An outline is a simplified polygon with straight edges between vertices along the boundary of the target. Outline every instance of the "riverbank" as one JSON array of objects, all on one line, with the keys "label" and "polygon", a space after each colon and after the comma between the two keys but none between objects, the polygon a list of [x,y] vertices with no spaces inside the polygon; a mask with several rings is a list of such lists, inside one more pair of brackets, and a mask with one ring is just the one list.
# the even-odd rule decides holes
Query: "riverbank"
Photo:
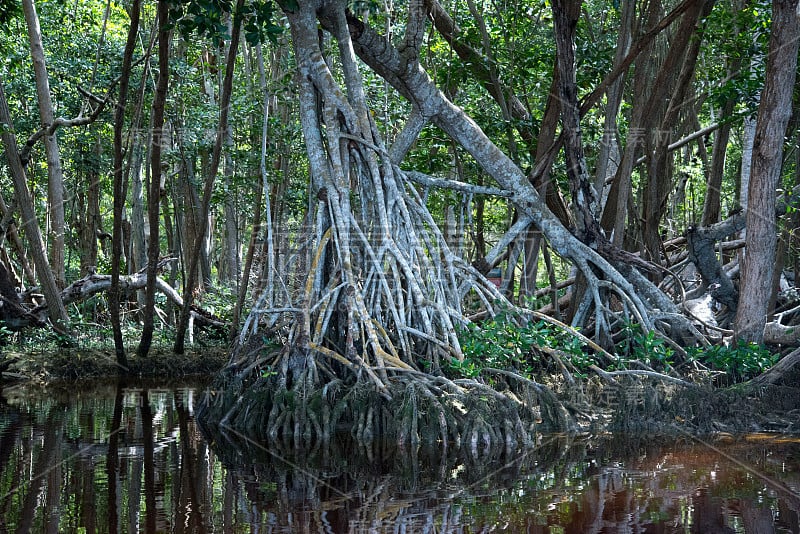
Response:
[{"label": "riverbank", "polygon": [[202,375],[211,376],[217,372],[227,363],[229,356],[229,348],[225,345],[189,347],[186,352],[180,355],[173,353],[170,346],[154,347],[145,358],[136,357],[135,350],[129,350],[127,373],[121,373],[113,349],[91,348],[62,348],[57,350],[36,352],[4,351],[0,356],[0,361],[3,368],[2,382],[27,381],[38,383],[46,383],[54,381],[110,378],[125,374],[131,377],[179,378],[192,375]]},{"label": "riverbank", "polygon": [[[772,383],[758,384],[758,380],[723,388],[698,384],[687,387],[666,386],[639,376],[618,377],[612,382],[601,380],[599,376],[583,378],[570,386],[560,381],[558,376],[540,377],[552,388],[563,407],[563,419],[574,422],[570,427],[574,433],[609,431],[632,432],[687,433],[706,435],[758,432],[799,433],[800,426],[800,369],[794,368]],[[26,383],[34,386],[81,381],[113,381],[121,374],[112,348],[48,348],[37,351],[21,351],[5,350],[0,356],[0,364],[4,369],[0,383]],[[190,347],[183,355],[173,354],[171,345],[156,345],[146,358],[137,358],[133,346],[128,352],[128,377],[179,380],[186,377],[203,377],[210,380],[229,362],[230,348],[223,344]],[[225,413],[231,408],[227,406],[219,408]]]}]

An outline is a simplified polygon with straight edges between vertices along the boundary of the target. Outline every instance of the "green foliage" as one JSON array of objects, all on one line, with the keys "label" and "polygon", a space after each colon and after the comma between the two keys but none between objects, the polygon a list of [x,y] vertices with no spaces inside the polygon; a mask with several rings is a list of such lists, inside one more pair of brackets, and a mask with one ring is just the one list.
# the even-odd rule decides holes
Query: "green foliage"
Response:
[{"label": "green foliage", "polygon": [[14,332],[9,329],[3,322],[0,322],[0,347],[8,343],[9,339],[14,335]]},{"label": "green foliage", "polygon": [[[234,5],[232,0],[186,0],[170,2],[170,19],[181,34],[185,36],[196,34],[214,40],[225,40],[230,38],[225,21],[233,12]],[[274,23],[274,7],[271,0],[256,0],[245,3],[241,12],[233,15],[243,17],[244,36],[248,44],[255,45],[263,42],[265,37],[274,43],[283,29]]]},{"label": "green foliage", "polygon": [[505,311],[479,325],[472,323],[460,328],[458,334],[464,356],[463,362],[452,358],[449,369],[462,376],[469,377],[477,377],[484,368],[496,368],[515,371],[530,377],[540,365],[537,348],[546,347],[562,352],[569,357],[571,364],[580,369],[584,369],[595,362],[592,356],[586,353],[580,340],[570,333],[557,328],[551,324],[543,321],[524,321]]},{"label": "green foliage", "polygon": [[274,7],[272,2],[268,0],[266,1],[257,1],[245,6],[245,10],[244,14],[245,18],[244,26],[245,38],[248,44],[254,46],[262,42],[264,37],[274,44],[277,44],[277,37],[282,33],[283,28],[275,24],[274,19]]},{"label": "green foliage", "polygon": [[21,15],[21,4],[13,0],[2,0],[0,3],[0,30],[8,30],[10,21]]},{"label": "green foliage", "polygon": [[652,330],[644,331],[639,323],[627,322],[622,329],[623,339],[615,346],[618,359],[617,364],[618,368],[627,368],[626,361],[635,360],[657,368],[667,368],[673,365],[674,349],[666,342],[664,338]]},{"label": "green foliage", "polygon": [[690,358],[698,361],[714,370],[721,371],[727,374],[733,382],[740,382],[751,378],[767,370],[778,361],[779,355],[771,353],[768,349],[760,345],[739,340],[734,346],[720,345],[715,345],[708,347],[693,347],[686,350]]},{"label": "green foliage", "polygon": [[224,20],[224,16],[231,13],[233,6],[231,0],[192,0],[171,2],[169,18],[175,25],[181,34],[190,35],[194,33],[214,39],[229,38]]},{"label": "green foliage", "polygon": [[72,334],[64,332],[64,333],[53,330],[54,331],[48,331],[49,336],[52,340],[56,347],[63,348],[67,348],[76,346],[75,339]]},{"label": "green foliage", "polygon": [[205,310],[221,319],[228,320],[232,318],[234,308],[237,298],[236,289],[233,287],[218,285],[203,294],[197,303],[202,306]]},{"label": "green foliage", "polygon": [[[771,10],[770,3],[760,0],[750,3],[745,9],[732,9],[721,4],[719,9],[715,8],[709,16],[704,32],[707,45],[702,53],[715,60],[702,62],[701,70],[707,70],[707,75],[721,81],[710,87],[709,99],[715,108],[721,108],[727,99],[732,99],[738,103],[742,113],[746,115],[756,111],[763,80],[765,65],[764,59],[768,45]],[[739,65],[736,70],[730,71],[731,65]]]}]

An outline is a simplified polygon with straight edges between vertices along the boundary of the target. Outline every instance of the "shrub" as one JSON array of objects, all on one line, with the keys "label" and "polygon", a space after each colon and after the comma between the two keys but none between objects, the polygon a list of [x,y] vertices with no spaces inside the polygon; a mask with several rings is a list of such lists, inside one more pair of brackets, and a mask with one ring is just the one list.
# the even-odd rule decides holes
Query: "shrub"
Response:
[{"label": "shrub", "polygon": [[734,382],[739,382],[747,380],[767,370],[778,361],[779,355],[771,353],[768,349],[754,343],[745,342],[740,340],[734,346],[716,345],[708,347],[694,347],[687,349],[687,354],[692,358],[715,370],[724,372]]},{"label": "shrub", "polygon": [[593,357],[585,352],[582,342],[572,334],[544,321],[526,321],[503,311],[491,319],[478,324],[471,323],[457,329],[464,357],[463,362],[453,358],[449,365],[450,369],[462,376],[471,377],[478,376],[483,368],[489,367],[515,371],[529,378],[541,364],[538,348],[547,347],[563,353],[569,357],[570,363],[579,369],[584,369],[595,363]]}]

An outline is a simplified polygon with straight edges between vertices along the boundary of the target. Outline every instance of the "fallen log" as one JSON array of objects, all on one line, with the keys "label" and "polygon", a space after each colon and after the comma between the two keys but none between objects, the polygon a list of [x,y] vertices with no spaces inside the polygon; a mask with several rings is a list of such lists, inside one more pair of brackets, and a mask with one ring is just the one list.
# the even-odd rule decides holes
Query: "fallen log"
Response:
[{"label": "fallen log", "polygon": [[[62,291],[62,299],[65,305],[84,300],[99,293],[107,291],[111,288],[111,275],[91,274],[75,282]],[[223,328],[227,326],[226,322],[207,311],[195,305],[191,305],[191,318],[195,324],[201,327],[215,327]],[[146,273],[139,272],[128,276],[121,276],[119,282],[120,290],[124,292],[136,291],[146,287]],[[159,276],[155,280],[156,289],[179,307],[184,307],[184,300],[175,289]]]},{"label": "fallen log", "polygon": [[[76,302],[80,302],[100,293],[107,292],[111,287],[111,275],[92,273],[72,283],[61,292],[61,299],[65,306]],[[4,323],[11,329],[17,331],[29,327],[43,327],[46,323],[47,305],[43,304],[36,306],[28,312],[21,303],[11,303],[3,299],[4,306],[3,311],[7,314],[12,313],[13,317],[2,317]],[[193,324],[201,328],[225,329],[228,325],[224,320],[205,310],[196,305],[192,305],[190,318]],[[120,277],[119,286],[121,292],[130,292],[146,288],[147,278],[145,272],[139,272],[134,274]],[[185,301],[176,290],[160,277],[156,277],[156,289],[179,307],[183,307]]]},{"label": "fallen log", "polygon": [[779,384],[794,387],[800,387],[800,347],[782,358],[773,366],[770,369],[748,382],[748,386],[755,388],[759,388]]}]

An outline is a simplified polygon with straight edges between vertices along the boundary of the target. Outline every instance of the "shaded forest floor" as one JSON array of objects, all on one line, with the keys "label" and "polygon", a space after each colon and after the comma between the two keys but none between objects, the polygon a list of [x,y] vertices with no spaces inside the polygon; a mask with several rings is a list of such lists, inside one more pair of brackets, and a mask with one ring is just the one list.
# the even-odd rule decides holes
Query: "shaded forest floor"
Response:
[{"label": "shaded forest floor", "polygon": [[[50,351],[26,351],[4,350],[0,355],[0,361],[5,369],[2,376],[2,381],[29,381],[39,383],[47,383],[53,381],[113,378],[120,374],[113,349],[77,347],[79,348],[63,348]],[[154,347],[146,358],[137,358],[133,349],[128,354],[129,376],[139,378],[155,378],[172,379],[195,375],[212,376],[224,366],[229,356],[229,347],[223,344],[218,345],[191,347],[182,355],[173,354],[171,347]]]}]

